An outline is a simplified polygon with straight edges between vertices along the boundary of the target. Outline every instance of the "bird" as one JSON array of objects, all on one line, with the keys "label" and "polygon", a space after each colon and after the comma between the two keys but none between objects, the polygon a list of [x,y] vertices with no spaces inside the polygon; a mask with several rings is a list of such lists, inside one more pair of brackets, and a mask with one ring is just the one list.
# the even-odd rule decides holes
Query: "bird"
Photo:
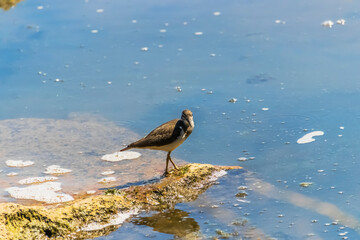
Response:
[{"label": "bird", "polygon": [[119,151],[124,151],[135,148],[140,149],[144,149],[159,150],[167,152],[166,162],[166,166],[164,174],[165,176],[168,175],[168,164],[170,160],[176,170],[178,170],[178,168],[171,158],[171,153],[187,139],[192,132],[195,126],[193,118],[193,114],[190,110],[186,109],[182,111],[181,119],[174,119],[163,124],[157,127],[144,137],[135,142],[131,143],[126,147]]}]

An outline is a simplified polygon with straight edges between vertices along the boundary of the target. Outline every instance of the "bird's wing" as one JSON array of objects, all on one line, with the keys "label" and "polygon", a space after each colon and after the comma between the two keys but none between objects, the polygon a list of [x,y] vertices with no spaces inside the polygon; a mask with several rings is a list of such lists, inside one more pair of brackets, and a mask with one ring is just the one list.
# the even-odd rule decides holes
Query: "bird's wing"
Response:
[{"label": "bird's wing", "polygon": [[175,119],[161,125],[153,130],[148,135],[141,139],[129,145],[129,147],[135,147],[139,148],[153,146],[162,146],[170,143],[176,140],[176,138],[180,135],[182,128],[181,129],[182,123],[179,119]]}]

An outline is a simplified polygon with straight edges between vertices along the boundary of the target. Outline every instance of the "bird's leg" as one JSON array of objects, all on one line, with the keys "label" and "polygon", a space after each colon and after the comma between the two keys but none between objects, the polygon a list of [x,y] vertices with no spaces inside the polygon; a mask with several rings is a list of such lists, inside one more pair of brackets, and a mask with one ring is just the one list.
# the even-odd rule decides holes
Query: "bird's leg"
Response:
[{"label": "bird's leg", "polygon": [[168,173],[168,168],[169,156],[167,156],[166,161],[166,167],[164,175],[166,176]]},{"label": "bird's leg", "polygon": [[178,170],[178,168],[171,158],[170,156],[171,152],[168,153],[168,158],[171,162],[176,170]]}]

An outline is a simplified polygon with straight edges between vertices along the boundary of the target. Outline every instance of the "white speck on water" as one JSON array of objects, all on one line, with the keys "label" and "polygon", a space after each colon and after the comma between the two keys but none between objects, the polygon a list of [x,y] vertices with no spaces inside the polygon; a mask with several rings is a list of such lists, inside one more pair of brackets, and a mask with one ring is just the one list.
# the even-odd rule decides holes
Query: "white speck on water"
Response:
[{"label": "white speck on water", "polygon": [[323,173],[325,171],[321,169],[316,171],[319,173]]},{"label": "white speck on water", "polygon": [[98,30],[94,29],[95,30],[91,30],[91,33],[95,34],[98,33]]},{"label": "white speck on water", "polygon": [[335,22],[340,25],[345,25],[346,21],[345,19],[340,19]]},{"label": "white speck on water", "polygon": [[57,78],[56,77],[55,82],[64,82],[64,80]]},{"label": "white speck on water", "polygon": [[95,222],[93,223],[88,224],[86,227],[80,229],[83,231],[96,231],[110,226],[114,226],[122,224],[125,220],[134,215],[138,213],[138,211],[137,209],[133,209],[125,212],[119,213],[112,218],[108,223],[104,224],[100,224]]},{"label": "white speck on water", "polygon": [[241,161],[247,161],[247,158],[245,157],[240,157],[236,160]]},{"label": "white speck on water", "polygon": [[308,133],[302,137],[297,140],[298,145],[299,144],[303,144],[308,143],[315,141],[316,140],[312,137],[319,136],[325,135],[324,134],[324,132],[322,131],[315,131]]},{"label": "white speck on water", "polygon": [[182,92],[182,90],[180,86],[176,86],[175,88],[177,92]]},{"label": "white speck on water", "polygon": [[215,57],[217,55],[215,53],[211,53],[210,55],[211,57]]},{"label": "white speck on water", "polygon": [[86,193],[89,195],[95,194],[96,192],[96,190],[88,190]]},{"label": "white speck on water", "polygon": [[102,156],[101,159],[105,161],[115,162],[127,159],[135,159],[141,156],[141,154],[137,152],[133,151],[128,151],[124,152],[116,152],[111,154],[107,154]]},{"label": "white speck on water", "polygon": [[332,27],[334,24],[335,23],[330,20],[328,20],[321,23],[321,25],[325,27],[332,28]]},{"label": "white speck on water", "polygon": [[37,6],[37,10],[43,10],[45,8],[42,6]]},{"label": "white speck on water", "polygon": [[161,34],[162,33],[166,33],[168,31],[165,29],[160,29]]},{"label": "white speck on water", "polygon": [[344,127],[342,126],[340,126],[339,129],[344,130]]},{"label": "white speck on water", "polygon": [[48,182],[44,183],[21,188],[17,187],[12,187],[5,190],[10,194],[10,196],[15,198],[18,199],[32,199],[38,201],[49,203],[54,203],[65,202],[74,200],[72,196],[64,193],[56,193],[61,190],[61,183],[57,182]]},{"label": "white speck on water", "polygon": [[29,161],[17,160],[7,160],[6,163],[7,166],[12,167],[25,167],[33,165],[34,163],[33,161]]},{"label": "white speck on water", "polygon": [[344,135],[339,134],[338,137],[342,137]]},{"label": "white speck on water", "polygon": [[187,25],[189,23],[187,22],[183,22],[183,25]]},{"label": "white speck on water", "polygon": [[221,12],[217,11],[212,14],[215,16],[220,16],[221,14]]},{"label": "white speck on water", "polygon": [[103,178],[97,181],[100,183],[106,183],[115,182],[116,180],[116,178],[114,177],[107,177]]},{"label": "white speck on water", "polygon": [[142,50],[140,51],[146,52],[150,49],[148,47],[144,47],[140,49]]},{"label": "white speck on water", "polygon": [[47,167],[45,172],[43,173],[48,174],[56,174],[54,175],[60,174],[64,174],[72,172],[72,170],[68,169],[61,168],[59,165],[52,165]]},{"label": "white speck on water", "polygon": [[20,184],[25,185],[41,183],[45,182],[58,180],[58,177],[31,177],[29,178],[23,179],[18,182]]},{"label": "white speck on water", "polygon": [[107,84],[111,85],[113,83],[110,81],[108,81]]},{"label": "white speck on water", "polygon": [[108,170],[103,172],[102,171],[101,175],[111,175],[115,173],[116,172],[112,170]]},{"label": "white speck on water", "polygon": [[236,98],[232,98],[228,100],[230,103],[236,103],[238,100]]},{"label": "white speck on water", "polygon": [[133,19],[131,22],[135,24],[136,22],[137,24],[137,20]]},{"label": "white speck on water", "polygon": [[10,177],[11,177],[19,175],[17,174],[19,173],[11,172],[6,175]]},{"label": "white speck on water", "polygon": [[96,12],[99,13],[103,13],[104,11],[104,9],[97,9]]},{"label": "white speck on water", "polygon": [[286,22],[282,20],[277,19],[276,21],[275,19],[275,23],[278,24],[286,24]]},{"label": "white speck on water", "polygon": [[203,32],[195,32],[194,35],[199,36],[203,35]]},{"label": "white speck on water", "polygon": [[264,111],[268,111],[270,109],[266,107],[263,107],[262,110]]}]

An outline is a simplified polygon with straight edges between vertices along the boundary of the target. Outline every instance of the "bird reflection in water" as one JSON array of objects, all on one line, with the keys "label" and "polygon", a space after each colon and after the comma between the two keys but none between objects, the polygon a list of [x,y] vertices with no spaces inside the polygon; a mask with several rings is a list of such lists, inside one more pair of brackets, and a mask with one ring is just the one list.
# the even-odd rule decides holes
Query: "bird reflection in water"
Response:
[{"label": "bird reflection in water", "polygon": [[133,219],[131,223],[138,225],[142,225],[151,227],[155,231],[167,234],[171,234],[177,237],[184,237],[190,234],[198,232],[200,230],[200,226],[198,224],[194,219],[189,217],[189,213],[178,209],[171,209],[169,210],[165,210],[148,217],[138,217]]}]

